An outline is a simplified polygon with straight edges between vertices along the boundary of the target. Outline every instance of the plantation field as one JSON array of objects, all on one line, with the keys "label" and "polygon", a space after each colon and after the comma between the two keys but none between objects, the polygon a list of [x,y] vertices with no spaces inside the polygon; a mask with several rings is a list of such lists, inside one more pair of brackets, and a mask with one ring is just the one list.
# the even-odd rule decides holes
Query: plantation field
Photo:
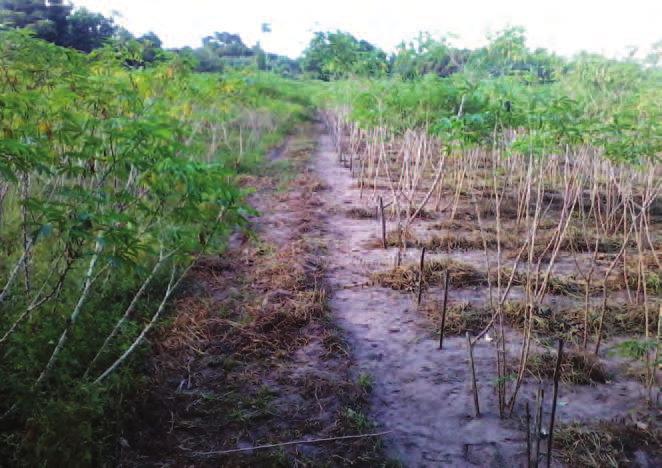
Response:
[{"label": "plantation field", "polygon": [[[550,429],[542,432],[540,445],[536,443],[535,416],[540,408],[545,429],[554,403],[556,424],[554,446],[557,461],[573,466],[620,465],[646,452],[642,466],[653,465],[659,450],[636,453],[643,447],[658,447],[655,416],[650,409],[658,394],[655,358],[646,358],[646,337],[656,336],[662,296],[659,286],[660,216],[650,213],[619,220],[619,232],[627,222],[626,233],[602,231],[599,221],[589,219],[590,201],[578,202],[579,196],[591,197],[591,188],[566,188],[564,182],[576,183],[577,169],[558,178],[558,188],[544,175],[564,172],[551,166],[496,169],[492,173],[513,175],[485,179],[484,168],[506,163],[484,150],[472,150],[453,161],[426,161],[416,139],[392,138],[383,154],[368,143],[352,142],[352,127],[332,122],[329,128],[346,128],[329,139],[329,160],[343,153],[342,170],[324,166],[330,180],[341,181],[332,198],[338,200],[331,224],[344,244],[336,263],[343,268],[330,275],[338,290],[331,304],[356,339],[355,350],[361,370],[382,379],[374,391],[378,417],[386,427],[402,427],[393,437],[394,451],[407,466],[474,463],[526,464],[527,424],[532,450],[545,454]],[[517,170],[538,174],[529,206],[517,206],[517,181],[524,183],[528,177]],[[647,220],[639,241],[628,236],[632,225],[644,226],[643,215]],[[407,183],[407,163],[418,167],[409,174],[416,183]],[[559,379],[558,398],[553,404],[555,374]],[[557,375],[559,340],[565,344]],[[536,395],[540,388],[546,396],[538,408]],[[610,216],[598,210],[596,201],[594,215],[606,220]],[[644,174],[638,197],[648,190]],[[604,201],[602,208],[626,202]],[[637,174],[626,172],[627,181],[636,180]],[[363,147],[357,154],[343,148],[353,147]],[[381,221],[380,205],[384,205],[384,226]],[[476,398],[472,389],[475,374]]]},{"label": "plantation field", "polygon": [[[660,421],[660,334],[662,330],[662,77],[658,61],[614,60],[584,53],[570,60],[528,47],[517,27],[495,36],[487,47],[469,51],[421,36],[416,45],[403,45],[391,56],[344,33],[316,33],[302,59],[269,71],[264,52],[218,32],[195,51],[153,51],[151,43],[114,40],[85,53],[41,40],[22,30],[0,29],[0,466],[658,466],[662,456]],[[244,55],[226,55],[227,40]]]},{"label": "plantation field", "polygon": [[222,251],[231,232],[247,229],[248,217],[256,212],[244,199],[253,188],[239,185],[238,176],[254,169],[267,151],[310,112],[291,82],[270,74],[242,73],[219,75],[193,74],[189,65],[176,57],[150,69],[126,69],[132,51],[117,45],[86,55],[37,40],[21,32],[2,32],[0,51],[2,105],[0,135],[0,233],[1,244],[0,285],[0,388],[3,431],[0,457],[14,463],[32,465],[40,462],[96,464],[116,443],[114,434],[129,415],[122,403],[143,390],[135,364],[144,360],[144,342],[154,327],[158,327],[179,286],[195,263],[208,253]]}]

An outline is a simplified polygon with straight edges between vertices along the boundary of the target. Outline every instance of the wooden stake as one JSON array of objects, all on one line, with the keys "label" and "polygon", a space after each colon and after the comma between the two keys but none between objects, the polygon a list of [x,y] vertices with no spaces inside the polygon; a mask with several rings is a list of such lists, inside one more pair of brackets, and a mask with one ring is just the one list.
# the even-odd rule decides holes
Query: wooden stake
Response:
[{"label": "wooden stake", "polygon": [[497,339],[496,345],[497,367],[497,391],[498,395],[499,415],[502,420],[504,418],[505,404],[505,359],[504,355],[499,347],[500,345],[499,340],[504,339],[501,337]]},{"label": "wooden stake", "polygon": [[542,424],[543,408],[544,394],[544,390],[542,387],[538,389],[536,401],[536,411],[534,425],[534,451],[533,466],[537,468],[539,464],[540,446],[540,437]]},{"label": "wooden stake", "polygon": [[444,285],[444,295],[442,307],[441,325],[440,330],[440,334],[439,349],[443,349],[443,341],[445,330],[445,324],[447,308],[448,292],[449,287],[450,275],[448,267],[445,272]]},{"label": "wooden stake", "polygon": [[425,255],[426,249],[424,246],[421,251],[420,264],[420,272],[418,288],[418,292],[417,305],[420,306],[422,297],[423,286],[424,278],[424,269]]},{"label": "wooden stake", "polygon": [[469,332],[466,332],[467,345],[469,358],[469,369],[471,373],[473,397],[474,400],[475,416],[480,418],[479,399],[477,385],[476,380],[474,360],[473,353],[473,349]]},{"label": "wooden stake", "polygon": [[382,240],[383,248],[385,249],[387,248],[386,237],[386,222],[385,218],[384,209],[383,198],[379,196],[379,207],[381,220],[382,230]]},{"label": "wooden stake", "polygon": [[551,467],[551,459],[553,439],[553,435],[557,402],[559,382],[560,376],[564,342],[561,338],[558,344],[558,352],[555,370],[553,380],[554,380],[553,395],[552,407],[549,431],[549,437],[547,451],[547,468]]},{"label": "wooden stake", "polygon": [[526,412],[526,430],[527,458],[527,468],[531,468],[531,430],[530,426],[531,422],[529,402],[527,401],[525,406]]}]

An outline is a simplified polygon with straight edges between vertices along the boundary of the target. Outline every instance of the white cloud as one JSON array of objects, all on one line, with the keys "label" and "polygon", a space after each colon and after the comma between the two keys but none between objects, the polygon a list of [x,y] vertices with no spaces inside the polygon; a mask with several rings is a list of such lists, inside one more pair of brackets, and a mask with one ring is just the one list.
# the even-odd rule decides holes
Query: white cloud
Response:
[{"label": "white cloud", "polygon": [[[402,40],[412,39],[420,31],[428,31],[437,35],[453,33],[459,37],[453,41],[457,46],[472,47],[485,43],[485,35],[511,25],[525,26],[531,46],[548,48],[564,55],[572,55],[582,49],[612,55],[622,55],[630,45],[645,49],[662,37],[662,1],[644,0],[617,1],[613,0],[558,0],[554,1],[516,0],[308,0],[215,0],[74,0],[74,4],[107,14],[115,10],[121,14],[120,23],[138,35],[151,30],[157,33],[168,47],[197,46],[203,37],[215,31],[238,32],[249,46],[261,39],[266,50],[297,56],[307,44],[313,31],[335,29],[348,31],[390,51]],[[272,23],[272,33],[261,35],[259,26],[264,22]]]}]

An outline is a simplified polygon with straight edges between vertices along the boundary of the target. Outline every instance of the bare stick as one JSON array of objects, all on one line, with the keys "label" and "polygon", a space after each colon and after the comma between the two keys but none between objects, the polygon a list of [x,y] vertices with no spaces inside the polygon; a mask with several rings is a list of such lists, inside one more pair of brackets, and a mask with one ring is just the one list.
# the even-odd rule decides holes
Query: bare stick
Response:
[{"label": "bare stick", "polygon": [[470,337],[469,332],[466,332],[467,346],[469,358],[469,368],[471,373],[472,383],[472,389],[474,402],[475,414],[476,417],[480,417],[479,401],[477,385],[476,380],[474,360],[473,353],[473,348]]},{"label": "bare stick", "polygon": [[630,234],[632,232],[632,228],[624,238],[623,243],[619,252],[613,260],[605,273],[603,283],[603,294],[601,311],[598,326],[596,344],[594,353],[597,357],[601,345],[603,325],[607,306],[607,280],[609,276],[621,257],[624,256],[625,250],[628,243]]},{"label": "bare stick", "polygon": [[547,468],[550,468],[551,464],[551,459],[553,440],[553,435],[557,402],[559,382],[563,352],[564,341],[560,338],[558,345],[558,352],[556,365],[553,380],[554,380],[553,395],[551,416],[549,428],[549,438],[547,450]]},{"label": "bare stick", "polygon": [[440,334],[439,349],[443,349],[443,341],[445,329],[445,324],[447,308],[448,293],[450,277],[449,271],[447,268],[445,272],[444,285],[444,296],[443,300],[441,321]]},{"label": "bare stick", "polygon": [[158,261],[155,264],[151,272],[145,280],[125,311],[124,315],[117,321],[112,331],[106,338],[87,368],[84,374],[85,378],[95,366],[100,358],[104,353],[110,343],[117,335],[122,327],[128,320],[132,314],[138,302],[143,295],[156,274],[158,270],[165,260],[167,260],[173,253],[165,255],[161,250]]},{"label": "bare stick", "polygon": [[425,206],[428,202],[431,196],[436,189],[443,175],[443,171],[445,158],[445,153],[441,160],[434,180],[431,187],[417,209],[409,218],[407,224],[408,225],[415,219]]},{"label": "bare stick", "polygon": [[33,242],[31,242],[24,247],[23,252],[20,258],[17,262],[12,269],[8,279],[5,285],[0,292],[0,303],[2,303],[8,295],[9,291],[17,277],[21,266],[26,262],[32,246]]},{"label": "bare stick", "polygon": [[142,342],[151,329],[161,316],[171,295],[176,289],[180,282],[188,272],[194,263],[193,261],[179,277],[175,282],[176,265],[173,265],[169,282],[161,302],[157,310],[154,314],[151,319],[143,329],[140,334],[121,356],[102,373],[94,382],[96,385],[102,381],[119,367],[133,352]]},{"label": "bare stick", "polygon": [[531,466],[531,430],[530,426],[531,424],[531,420],[529,402],[527,401],[525,406],[526,414],[526,433],[527,455],[527,467],[530,468]]},{"label": "bare stick", "polygon": [[379,200],[379,206],[381,222],[382,232],[382,240],[383,248],[385,249],[387,248],[386,237],[386,222],[385,218],[384,207],[383,199],[380,195]]},{"label": "bare stick", "polygon": [[385,431],[383,432],[354,435],[315,439],[291,441],[282,443],[261,445],[259,446],[226,450],[220,451],[198,452],[193,452],[193,456],[210,456],[228,454],[263,449],[303,444],[309,444],[333,441],[374,437],[385,435],[394,432],[392,431]]},{"label": "bare stick", "polygon": [[420,274],[418,288],[418,294],[417,303],[420,307],[422,296],[424,277],[425,255],[426,249],[424,246],[421,251],[420,264]]},{"label": "bare stick", "polygon": [[544,394],[544,390],[541,386],[538,390],[536,401],[536,411],[534,425],[534,451],[533,466],[537,468],[539,464],[540,446],[540,438],[542,422],[543,408]]},{"label": "bare stick", "polygon": [[94,254],[92,256],[85,276],[83,288],[75,307],[70,316],[66,327],[62,333],[46,365],[32,387],[37,388],[46,378],[55,364],[56,360],[68,339],[69,334],[72,330],[82,309],[83,305],[89,294],[90,288],[93,282],[93,274],[95,266],[103,248],[102,238],[98,238],[96,242]]},{"label": "bare stick", "polygon": [[[188,265],[175,281],[176,271],[176,264],[172,265],[169,282],[161,302],[159,306],[149,322],[145,326],[139,335],[121,356],[94,380],[94,384],[99,384],[109,375],[122,365],[131,354],[136,350],[159,319],[166,307],[168,301],[171,296],[202,254],[200,252],[197,257],[192,261]],[[212,232],[207,239],[204,248],[208,245],[220,223],[223,219],[225,215],[225,209],[222,209],[218,216]]]}]

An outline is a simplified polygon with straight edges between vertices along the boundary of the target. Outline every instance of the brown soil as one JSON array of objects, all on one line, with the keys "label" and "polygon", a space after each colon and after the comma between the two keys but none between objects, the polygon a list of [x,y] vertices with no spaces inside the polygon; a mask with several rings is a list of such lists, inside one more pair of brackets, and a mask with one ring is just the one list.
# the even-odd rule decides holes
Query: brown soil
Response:
[{"label": "brown soil", "polygon": [[[525,402],[533,408],[537,388],[542,385],[547,395],[543,413],[543,428],[548,426],[551,409],[550,357],[556,344],[553,338],[567,332],[577,337],[576,321],[582,317],[583,284],[573,277],[577,263],[583,263],[581,248],[576,261],[570,252],[563,251],[553,271],[556,280],[551,287],[562,294],[549,294],[537,317],[549,326],[548,331],[534,327],[533,357],[511,418],[500,419],[495,389],[496,371],[494,340],[482,340],[473,348],[482,416],[474,417],[465,337],[450,335],[444,339],[444,350],[438,350],[438,317],[443,291],[444,269],[452,271],[449,307],[458,317],[450,321],[455,333],[478,332],[489,322],[489,314],[479,313],[473,319],[464,313],[486,310],[487,301],[485,256],[472,207],[459,209],[460,219],[450,222],[448,210],[411,224],[412,235],[400,253],[402,266],[393,268],[400,244],[397,233],[388,235],[386,250],[381,245],[381,222],[372,214],[377,199],[360,192],[348,169],[338,166],[329,135],[322,135],[315,170],[331,189],[322,194],[328,231],[322,240],[328,245],[327,256],[331,311],[347,333],[351,349],[360,369],[374,377],[371,410],[381,429],[394,431],[384,437],[387,454],[408,466],[526,466],[526,432],[523,424]],[[645,387],[625,369],[639,368],[637,364],[612,354],[620,339],[606,339],[599,357],[587,357],[568,346],[557,411],[557,424],[591,424],[618,419],[655,422],[656,414],[647,408]],[[620,293],[610,291],[608,335],[619,332],[614,312],[625,311]],[[419,260],[421,246],[433,247],[425,266],[423,303],[420,308],[415,304],[420,275]],[[650,438],[632,442],[642,448],[636,459],[640,466],[655,466],[656,449],[650,447]],[[519,358],[521,335],[516,329],[507,329],[509,369]],[[509,313],[513,325],[518,326],[518,304],[525,296],[521,286],[515,286],[510,296]],[[552,464],[574,466],[574,460],[559,450]],[[594,308],[601,298],[591,297],[591,327],[595,323]],[[366,216],[346,216],[358,209],[366,209]],[[504,266],[512,265],[511,252],[505,251]],[[392,233],[395,221],[387,218],[387,230]],[[450,239],[433,232],[445,228]],[[516,245],[516,231],[506,238]],[[571,317],[562,318],[563,311],[573,311]],[[544,223],[544,229],[554,229],[554,223]],[[489,209],[481,209],[481,216],[490,216]],[[448,240],[452,240],[451,252],[447,254]],[[374,194],[388,197],[388,190]],[[436,234],[444,242],[434,242]],[[612,250],[607,244],[600,250]]]},{"label": "brown soil", "polygon": [[197,265],[188,278],[187,287],[175,303],[172,322],[164,326],[153,340],[155,352],[151,360],[150,385],[136,412],[135,424],[124,436],[121,460],[127,466],[331,466],[381,464],[384,459],[378,437],[338,440],[314,444],[302,444],[225,454],[210,453],[300,440],[331,438],[375,432],[365,410],[368,387],[356,383],[348,347],[329,316],[324,264],[319,257],[323,247],[316,240],[324,228],[316,212],[321,203],[318,194],[324,184],[306,167],[315,143],[307,129],[291,137],[271,154],[270,161],[286,159],[300,172],[283,193],[275,191],[281,184],[277,176],[253,178],[244,182],[260,188],[250,201],[263,215],[253,220],[254,239],[241,234],[234,235],[229,250],[218,256],[206,258]]},{"label": "brown soil", "polygon": [[[281,191],[277,176],[246,179],[246,183],[260,188],[253,200],[262,215],[255,220],[256,239],[236,238],[228,252],[200,263],[189,279],[189,287],[176,303],[173,321],[156,336],[151,389],[123,448],[123,464],[138,466],[384,466],[394,459],[410,467],[465,466],[526,466],[525,403],[533,409],[537,388],[546,390],[542,427],[548,428],[556,336],[570,336],[559,395],[554,466],[586,466],[597,446],[609,448],[609,457],[624,465],[655,466],[660,452],[659,415],[647,407],[646,390],[638,377],[642,365],[614,354],[625,328],[615,316],[627,311],[624,292],[615,286],[610,290],[606,335],[599,357],[588,357],[575,346],[581,331],[583,288],[575,270],[585,259],[582,252],[562,252],[553,271],[555,294],[548,294],[533,330],[532,358],[511,417],[500,417],[497,405],[495,343],[489,333],[473,347],[481,415],[475,417],[464,333],[477,334],[490,320],[486,262],[473,208],[465,202],[452,222],[447,211],[427,213],[411,225],[412,244],[401,250],[390,239],[387,250],[381,247],[381,223],[376,214],[377,195],[387,196],[386,184],[361,192],[347,167],[340,166],[330,136],[319,127],[315,129],[318,146],[311,164],[305,162],[312,148],[303,135],[293,136],[272,160],[292,160],[301,174]],[[521,307],[526,293],[516,284],[508,298],[507,370],[518,361],[522,334]],[[361,434],[385,431],[383,438],[348,439],[221,455],[200,455],[206,452],[306,439]],[[448,334],[439,350],[438,324],[445,269],[451,270]],[[417,307],[420,247],[441,228],[442,246],[428,256],[423,279],[423,303]],[[615,428],[613,421],[625,421],[627,440],[620,445],[606,428]],[[591,296],[591,331],[595,325],[595,308],[601,298]],[[504,267],[513,268],[512,252],[504,251]],[[386,214],[389,232],[395,227],[395,216]],[[481,207],[481,216],[491,216],[490,207]],[[510,240],[515,245],[518,233],[513,230]],[[489,219],[482,219],[491,238]],[[516,213],[511,209],[504,214],[510,220]],[[607,241],[602,250],[613,250]]]}]

